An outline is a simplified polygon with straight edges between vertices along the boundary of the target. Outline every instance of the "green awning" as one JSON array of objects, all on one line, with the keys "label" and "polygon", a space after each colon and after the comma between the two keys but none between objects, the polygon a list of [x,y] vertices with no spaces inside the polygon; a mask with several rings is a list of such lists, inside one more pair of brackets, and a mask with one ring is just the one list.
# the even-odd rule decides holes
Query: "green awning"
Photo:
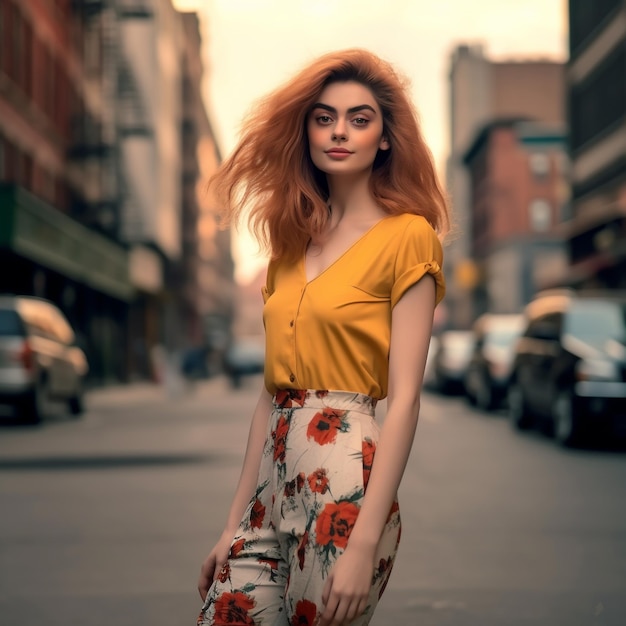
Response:
[{"label": "green awning", "polygon": [[24,257],[101,292],[122,300],[130,301],[134,292],[129,275],[129,255],[125,248],[80,224],[18,186],[12,185],[0,185],[0,248],[7,248]]}]

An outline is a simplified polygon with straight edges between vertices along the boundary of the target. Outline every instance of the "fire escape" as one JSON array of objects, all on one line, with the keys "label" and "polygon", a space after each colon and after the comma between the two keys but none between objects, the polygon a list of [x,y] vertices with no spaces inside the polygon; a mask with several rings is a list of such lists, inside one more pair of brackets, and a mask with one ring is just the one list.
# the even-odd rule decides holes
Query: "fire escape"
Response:
[{"label": "fire escape", "polygon": [[76,116],[73,126],[73,139],[68,156],[85,174],[97,172],[100,178],[100,185],[94,185],[99,191],[90,195],[85,202],[78,202],[75,212],[80,220],[103,231],[119,241],[129,229],[141,233],[142,213],[132,177],[123,161],[123,141],[133,137],[152,138],[153,130],[146,106],[133,69],[123,50],[121,32],[127,20],[149,20],[153,18],[151,0],[73,0],[73,6],[83,20],[85,36],[85,49],[99,50],[99,62],[90,68],[86,62],[87,80],[99,85],[102,112],[99,118],[85,108]]}]

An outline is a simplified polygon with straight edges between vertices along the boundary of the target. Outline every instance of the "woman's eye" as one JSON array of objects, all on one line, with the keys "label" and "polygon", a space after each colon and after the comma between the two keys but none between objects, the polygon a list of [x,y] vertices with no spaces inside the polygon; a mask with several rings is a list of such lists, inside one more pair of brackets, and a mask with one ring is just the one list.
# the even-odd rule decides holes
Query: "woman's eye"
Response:
[{"label": "woman's eye", "polygon": [[363,126],[368,124],[369,120],[366,118],[355,118],[353,121],[354,124],[358,126]]},{"label": "woman's eye", "polygon": [[331,122],[332,122],[332,118],[330,116],[326,115],[321,115],[316,118],[316,119],[319,123],[323,124],[327,124]]}]

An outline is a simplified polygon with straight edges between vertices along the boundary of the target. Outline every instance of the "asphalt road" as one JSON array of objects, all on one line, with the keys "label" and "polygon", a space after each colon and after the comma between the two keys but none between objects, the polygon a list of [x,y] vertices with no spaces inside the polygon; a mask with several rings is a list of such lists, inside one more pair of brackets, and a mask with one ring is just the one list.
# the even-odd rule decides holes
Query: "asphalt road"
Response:
[{"label": "asphalt road", "polygon": [[[199,565],[221,530],[245,445],[248,419],[261,381],[256,377],[234,394],[222,378],[201,384],[194,390],[165,390],[145,385],[91,392],[88,413],[78,422],[59,410],[39,427],[0,426],[0,626],[192,626],[201,605],[195,587]],[[623,626],[626,622],[626,451],[601,449],[564,451],[540,435],[515,434],[503,418],[469,410],[463,401],[425,394],[415,445],[400,493],[403,529],[400,555],[372,626]]]}]

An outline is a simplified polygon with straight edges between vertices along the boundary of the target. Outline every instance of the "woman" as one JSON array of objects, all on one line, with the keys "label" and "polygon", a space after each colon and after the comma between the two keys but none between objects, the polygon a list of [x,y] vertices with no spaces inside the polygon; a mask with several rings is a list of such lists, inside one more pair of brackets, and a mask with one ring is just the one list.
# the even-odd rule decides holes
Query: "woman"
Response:
[{"label": "woman", "polygon": [[[365,50],[354,49],[325,55],[259,104],[244,127],[240,143],[215,176],[215,190],[226,208],[226,218],[237,219],[248,206],[252,226],[271,254],[263,292],[266,336],[265,387],[254,410],[243,467],[223,534],[202,565],[198,588],[205,603],[197,624],[317,625],[368,624],[389,576],[400,538],[400,520],[396,494],[411,448],[418,417],[421,386],[435,307],[443,296],[442,253],[438,235],[448,226],[446,204],[404,86],[391,66]],[[388,396],[387,412],[381,429],[374,420],[375,401]]]}]

